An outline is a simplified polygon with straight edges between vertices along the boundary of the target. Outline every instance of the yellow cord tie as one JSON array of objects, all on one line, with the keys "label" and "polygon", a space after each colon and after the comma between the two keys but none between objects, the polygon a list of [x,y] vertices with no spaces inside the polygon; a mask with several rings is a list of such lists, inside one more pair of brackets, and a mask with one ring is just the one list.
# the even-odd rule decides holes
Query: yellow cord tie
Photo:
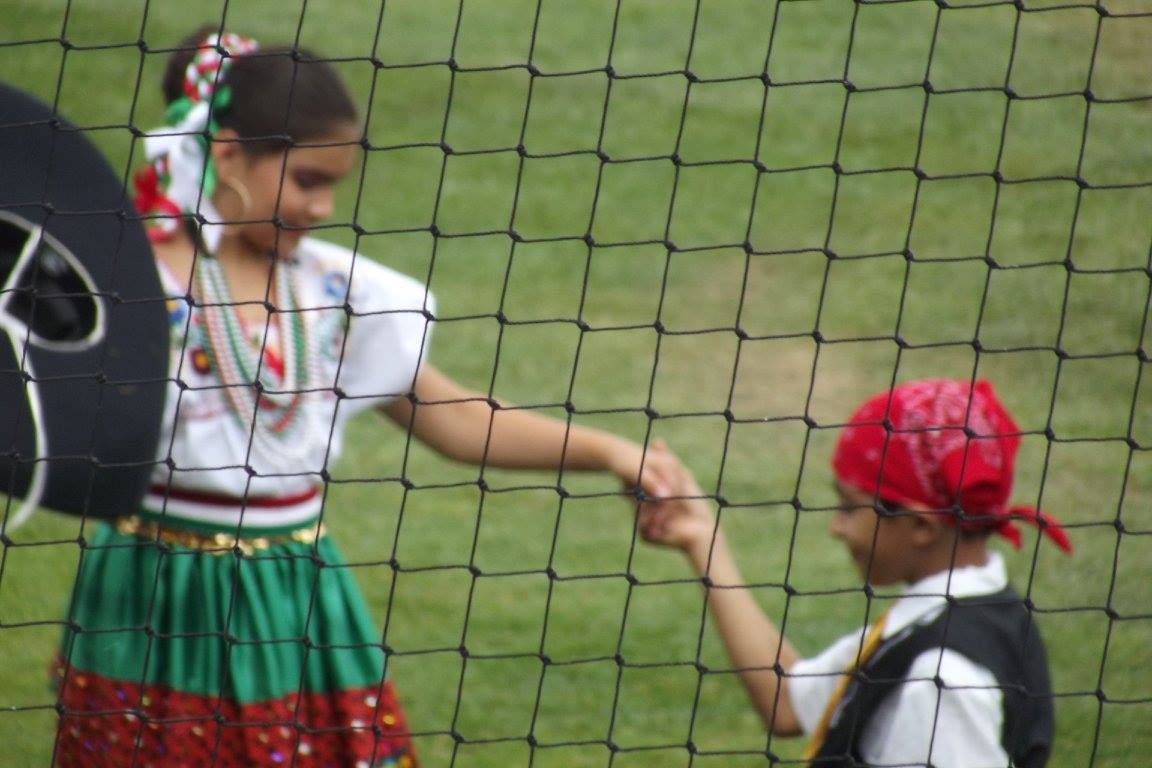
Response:
[{"label": "yellow cord tie", "polygon": [[882,643],[884,629],[888,614],[886,610],[871,627],[864,639],[856,661],[845,670],[829,700],[819,722],[812,735],[803,755],[804,760],[812,760],[820,750],[826,738],[832,718],[856,672],[871,658]]}]

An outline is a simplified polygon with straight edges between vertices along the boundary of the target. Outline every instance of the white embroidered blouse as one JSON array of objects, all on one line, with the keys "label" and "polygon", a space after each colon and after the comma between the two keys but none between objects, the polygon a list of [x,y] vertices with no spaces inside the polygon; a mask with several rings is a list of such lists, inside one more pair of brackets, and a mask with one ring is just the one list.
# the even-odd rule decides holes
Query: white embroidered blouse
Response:
[{"label": "white embroidered blouse", "polygon": [[[339,458],[346,423],[353,414],[409,393],[425,355],[435,301],[425,285],[340,246],[305,237],[298,247],[293,265],[298,305],[311,351],[308,385],[292,427],[281,437],[270,436],[262,419],[253,430],[251,415],[242,419],[231,406],[210,358],[201,311],[189,305],[175,279],[162,268],[171,325],[171,377],[156,469],[143,505],[146,511],[203,524],[246,529],[279,528],[304,525],[319,516],[321,473]],[[276,381],[281,343],[275,320],[251,330],[249,342],[260,346],[263,335],[265,377]]]}]

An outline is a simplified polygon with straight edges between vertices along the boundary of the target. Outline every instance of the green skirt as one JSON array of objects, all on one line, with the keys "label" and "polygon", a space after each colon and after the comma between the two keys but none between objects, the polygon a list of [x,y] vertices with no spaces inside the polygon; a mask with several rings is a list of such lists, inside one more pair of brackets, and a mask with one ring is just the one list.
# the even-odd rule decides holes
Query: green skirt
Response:
[{"label": "green skirt", "polygon": [[354,580],[332,542],[323,536],[311,544],[284,540],[246,554],[228,550],[222,553],[145,540],[103,524],[83,554],[60,651],[59,682],[63,709],[57,754],[57,765],[196,765],[198,760],[217,765],[414,765],[414,757],[402,712],[385,678],[386,655]]}]

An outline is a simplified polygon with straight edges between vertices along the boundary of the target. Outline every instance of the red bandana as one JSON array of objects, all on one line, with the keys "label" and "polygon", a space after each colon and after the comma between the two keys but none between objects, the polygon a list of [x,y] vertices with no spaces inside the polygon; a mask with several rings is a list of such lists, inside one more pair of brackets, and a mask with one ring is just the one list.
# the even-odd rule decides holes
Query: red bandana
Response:
[{"label": "red bandana", "polygon": [[1036,526],[1061,549],[1070,553],[1071,545],[1065,532],[1053,518],[1031,507],[1009,506],[1015,457],[1020,441],[1018,427],[1000,403],[990,383],[938,379],[910,382],[870,398],[853,416],[841,434],[833,460],[833,470],[840,481],[895,505],[916,505],[938,510],[958,509],[954,521],[968,531],[991,528],[1019,548],[1022,539],[1012,520],[1022,520]]}]

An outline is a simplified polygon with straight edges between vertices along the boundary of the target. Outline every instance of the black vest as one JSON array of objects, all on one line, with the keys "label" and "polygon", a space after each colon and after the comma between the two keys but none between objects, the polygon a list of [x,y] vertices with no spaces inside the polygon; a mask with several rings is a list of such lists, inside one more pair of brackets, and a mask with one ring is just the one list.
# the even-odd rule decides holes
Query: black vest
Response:
[{"label": "black vest", "polygon": [[860,756],[860,735],[886,696],[906,681],[907,672],[917,656],[932,648],[950,648],[991,671],[1002,690],[1004,716],[1001,743],[1016,768],[1043,768],[1050,754],[1054,727],[1053,702],[1044,645],[1029,609],[1011,587],[991,595],[951,600],[947,608],[931,623],[913,626],[889,638],[855,675],[837,709],[822,747],[810,765],[829,768],[867,765]]}]

